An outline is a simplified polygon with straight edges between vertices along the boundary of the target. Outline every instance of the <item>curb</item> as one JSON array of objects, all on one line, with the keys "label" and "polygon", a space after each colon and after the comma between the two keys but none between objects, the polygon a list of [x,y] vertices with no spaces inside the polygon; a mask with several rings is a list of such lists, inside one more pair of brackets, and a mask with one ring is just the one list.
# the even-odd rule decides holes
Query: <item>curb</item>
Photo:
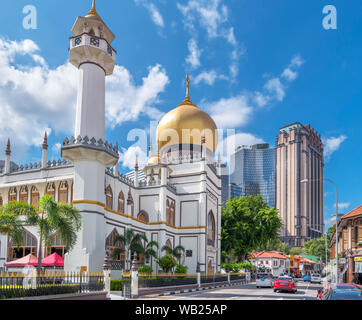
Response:
[{"label": "curb", "polygon": [[165,296],[183,293],[189,293],[191,292],[202,291],[217,288],[234,286],[243,284],[247,284],[248,283],[241,282],[237,282],[235,283],[226,284],[220,285],[214,285],[206,287],[202,287],[193,289],[189,289],[173,291],[164,292],[157,295],[155,296]]}]

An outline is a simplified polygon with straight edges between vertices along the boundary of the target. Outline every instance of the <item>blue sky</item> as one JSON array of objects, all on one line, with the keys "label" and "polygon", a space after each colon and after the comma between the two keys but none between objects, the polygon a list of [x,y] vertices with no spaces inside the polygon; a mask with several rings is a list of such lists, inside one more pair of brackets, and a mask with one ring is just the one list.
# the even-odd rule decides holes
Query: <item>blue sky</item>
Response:
[{"label": "blue sky", "polygon": [[[97,11],[116,36],[112,45],[118,51],[116,71],[107,81],[107,139],[112,142],[118,141],[122,149],[122,171],[127,172],[132,165],[135,151],[145,158],[145,143],[135,147],[126,138],[130,130],[136,128],[149,130],[150,121],[158,121],[161,115],[181,103],[185,95],[185,73],[191,76],[191,100],[213,116],[219,127],[236,129],[237,144],[249,144],[265,141],[274,146],[279,127],[295,121],[310,125],[321,134],[326,147],[325,176],[335,181],[339,189],[340,212],[346,213],[361,204],[362,158],[361,127],[362,75],[362,2],[357,0],[344,1],[248,0],[139,0],[105,1],[97,0]],[[0,23],[0,146],[5,150],[6,138],[11,137],[13,160],[22,163],[40,161],[42,137],[46,129],[49,133],[49,159],[60,158],[59,145],[65,137],[73,135],[77,79],[76,69],[67,63],[70,31],[77,16],[87,14],[91,5],[91,0],[25,0],[3,2]],[[337,10],[337,30],[325,30],[322,25],[323,15],[322,10],[325,5],[334,5]],[[27,5],[34,5],[37,11],[37,30],[23,29],[23,8]],[[325,213],[327,218],[335,211],[334,204],[335,198],[333,186],[325,182]]]}]

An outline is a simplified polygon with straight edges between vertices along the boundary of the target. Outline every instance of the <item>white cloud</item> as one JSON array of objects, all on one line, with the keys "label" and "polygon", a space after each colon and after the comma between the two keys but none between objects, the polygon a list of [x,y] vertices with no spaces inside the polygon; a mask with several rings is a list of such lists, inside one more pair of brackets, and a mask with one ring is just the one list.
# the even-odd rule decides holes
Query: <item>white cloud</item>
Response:
[{"label": "white cloud", "polygon": [[341,135],[338,137],[323,138],[324,150],[324,155],[327,161],[329,159],[333,153],[339,149],[341,145],[347,138],[345,135]]},{"label": "white cloud", "polygon": [[[350,205],[350,203],[348,202],[344,203],[338,203],[338,209],[341,210],[347,209]],[[334,204],[334,207],[336,207],[336,204]]]},{"label": "white cloud", "polygon": [[199,74],[194,78],[193,79],[193,83],[195,83],[197,85],[202,82],[204,82],[209,85],[213,85],[218,76],[215,70],[212,70],[208,71],[204,71]]},{"label": "white cloud", "polygon": [[185,59],[188,64],[194,69],[195,69],[201,65],[200,60],[201,52],[202,52],[198,47],[197,41],[194,39],[190,39],[188,43],[189,54]]},{"label": "white cloud", "polygon": [[218,101],[214,102],[202,102],[204,107],[210,114],[216,123],[219,129],[232,128],[238,127],[246,124],[248,120],[249,120],[253,110],[252,106],[249,105],[247,97],[243,95],[233,97],[227,99],[223,98]]},{"label": "white cloud", "polygon": [[158,95],[165,90],[166,85],[170,82],[165,70],[160,64],[153,67],[150,67],[148,75],[142,79],[142,85],[136,86],[128,70],[120,66],[116,66],[113,75],[109,76],[106,85],[107,90],[106,97],[107,112],[106,115],[108,121],[113,127],[127,121],[133,121],[137,120],[140,114],[144,113],[154,120],[158,120],[162,113],[151,105],[158,103],[159,101]]},{"label": "white cloud", "polygon": [[143,167],[146,165],[148,158],[145,152],[138,146],[132,146],[127,149],[123,148],[122,149],[122,153],[120,153],[120,162],[124,168],[128,168],[132,170],[133,170],[135,166],[136,156],[138,156],[138,163],[139,167]]},{"label": "white cloud", "polygon": [[268,80],[265,85],[265,89],[271,94],[276,97],[277,100],[281,102],[284,98],[286,94],[285,91],[284,85],[281,82],[279,78],[273,78],[269,80]]},{"label": "white cloud", "polygon": [[143,6],[148,10],[152,21],[158,26],[162,28],[165,26],[163,17],[162,16],[159,10],[155,5],[155,4],[147,0],[135,0],[135,2],[138,6],[140,4]]}]

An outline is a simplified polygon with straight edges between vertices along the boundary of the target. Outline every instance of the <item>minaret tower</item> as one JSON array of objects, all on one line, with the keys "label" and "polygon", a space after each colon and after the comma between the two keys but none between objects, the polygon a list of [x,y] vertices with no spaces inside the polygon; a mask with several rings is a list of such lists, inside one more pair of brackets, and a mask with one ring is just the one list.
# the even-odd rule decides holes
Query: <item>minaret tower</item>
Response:
[{"label": "minaret tower", "polygon": [[78,236],[77,243],[71,252],[65,256],[65,271],[77,271],[81,267],[91,272],[101,272],[105,256],[105,250],[106,226],[104,216],[105,191],[104,187],[105,179],[105,168],[117,165],[119,156],[118,149],[105,141],[105,77],[113,73],[116,52],[110,45],[114,38],[113,34],[108,28],[97,12],[95,6],[95,1],[93,0],[92,9],[85,17],[78,17],[72,29],[73,37],[70,38],[70,62],[79,69],[77,106],[76,111],[75,134],[70,140],[66,138],[63,143],[62,152],[62,157],[71,161],[74,165],[73,203],[82,214],[82,229]]}]

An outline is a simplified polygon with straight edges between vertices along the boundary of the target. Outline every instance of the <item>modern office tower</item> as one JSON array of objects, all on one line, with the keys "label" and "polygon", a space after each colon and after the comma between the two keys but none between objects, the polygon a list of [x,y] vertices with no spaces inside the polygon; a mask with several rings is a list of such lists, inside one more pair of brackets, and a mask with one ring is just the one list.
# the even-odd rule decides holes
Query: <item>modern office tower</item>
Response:
[{"label": "modern office tower", "polygon": [[230,183],[229,186],[229,194],[230,198],[238,198],[243,196],[242,192],[242,188],[233,183]]},{"label": "modern office tower", "polygon": [[230,195],[229,190],[229,177],[228,166],[225,164],[221,164],[221,200],[223,204],[223,207],[225,207],[226,201],[229,200]]},{"label": "modern office tower", "polygon": [[[336,214],[332,214],[334,215],[331,215],[330,222],[330,226],[331,226],[335,225],[337,221]],[[344,215],[343,213],[338,213],[338,223],[340,220]]]},{"label": "modern office tower", "polygon": [[322,236],[324,229],[323,198],[324,161],[323,152],[323,146],[320,135],[309,125],[303,126],[299,121],[280,128],[276,141],[276,207],[283,222],[283,227],[280,232],[281,240],[293,246],[303,246],[305,241]]},{"label": "modern office tower", "polygon": [[[231,168],[230,183],[233,185],[229,188],[235,191],[236,194],[240,190],[242,196],[254,196],[261,194],[270,207],[275,207],[275,148],[269,148],[269,144],[257,144],[250,147],[243,146],[238,148],[235,153],[231,157]],[[242,189],[235,189],[238,187]]]}]

